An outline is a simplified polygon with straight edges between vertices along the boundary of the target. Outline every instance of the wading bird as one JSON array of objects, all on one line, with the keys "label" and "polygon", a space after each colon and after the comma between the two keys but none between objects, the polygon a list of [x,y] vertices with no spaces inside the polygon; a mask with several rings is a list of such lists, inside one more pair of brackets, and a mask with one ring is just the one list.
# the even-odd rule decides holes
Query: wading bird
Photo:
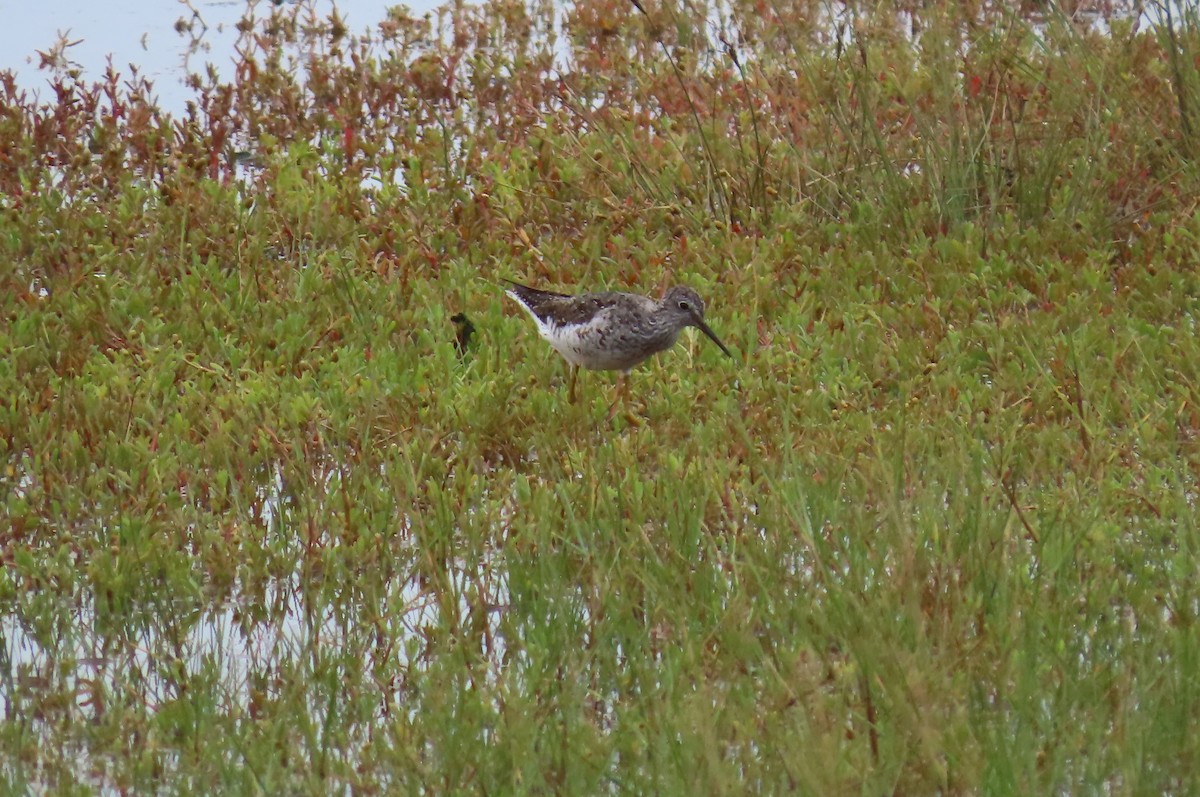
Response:
[{"label": "wading bird", "polygon": [[512,287],[505,292],[521,305],[533,319],[541,335],[566,361],[570,370],[568,400],[575,402],[575,382],[579,368],[620,371],[616,398],[609,413],[610,420],[615,414],[617,403],[625,394],[626,378],[633,368],[654,354],[672,348],[684,327],[697,327],[728,356],[734,357],[704,320],[705,303],[694,290],[681,286],[671,287],[660,301],[641,295],[621,292],[597,292],[573,296],[541,290],[506,280]]}]

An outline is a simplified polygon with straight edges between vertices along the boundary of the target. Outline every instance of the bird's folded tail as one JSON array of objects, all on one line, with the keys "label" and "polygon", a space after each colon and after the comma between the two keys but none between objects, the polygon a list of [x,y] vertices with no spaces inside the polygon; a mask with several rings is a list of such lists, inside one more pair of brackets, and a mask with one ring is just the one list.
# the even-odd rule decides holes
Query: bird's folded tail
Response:
[{"label": "bird's folded tail", "polygon": [[512,287],[505,292],[525,308],[531,314],[540,321],[553,304],[564,298],[571,298],[567,295],[533,288],[511,280],[503,279]]},{"label": "bird's folded tail", "polygon": [[515,293],[520,296],[532,298],[538,296],[561,298],[570,298],[569,295],[550,291],[543,290],[531,287],[506,278],[501,278],[504,282],[509,284],[512,288],[506,292],[511,293]]}]

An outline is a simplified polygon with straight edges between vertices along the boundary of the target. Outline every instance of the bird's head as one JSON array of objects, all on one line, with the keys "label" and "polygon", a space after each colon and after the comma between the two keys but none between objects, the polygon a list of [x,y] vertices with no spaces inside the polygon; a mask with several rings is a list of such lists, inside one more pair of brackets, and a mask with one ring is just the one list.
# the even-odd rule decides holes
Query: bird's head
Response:
[{"label": "bird's head", "polygon": [[662,300],[663,310],[677,327],[690,326],[698,328],[717,345],[729,357],[734,357],[704,320],[705,305],[699,295],[692,289],[684,286],[675,286],[670,289]]}]

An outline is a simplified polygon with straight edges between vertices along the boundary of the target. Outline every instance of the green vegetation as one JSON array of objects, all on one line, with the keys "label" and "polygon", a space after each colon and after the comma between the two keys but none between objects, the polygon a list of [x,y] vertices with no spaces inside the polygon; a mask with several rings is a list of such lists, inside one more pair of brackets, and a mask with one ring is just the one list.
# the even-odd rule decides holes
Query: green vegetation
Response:
[{"label": "green vegetation", "polygon": [[[414,19],[398,9],[364,37],[291,4],[246,22],[236,80],[198,74],[184,115],[165,116],[144,81],[123,74],[91,86],[58,66],[48,101],[35,102],[0,74],[0,789],[6,793],[517,794],[1195,794],[1200,787],[1200,539],[1196,508],[1200,475],[1200,167],[1200,33],[1194,8],[1157,7],[1158,27],[1116,10],[1103,32],[1057,13],[933,3],[918,12],[799,3],[663,4],[583,0],[566,8],[501,0]],[[583,373],[580,404],[566,403],[563,365],[497,284],[502,276],[569,290],[617,287],[651,294],[676,281],[697,288],[737,363],[697,336],[634,372],[636,422],[605,420],[614,376]],[[462,311],[478,330],[461,358],[451,317]]]}]

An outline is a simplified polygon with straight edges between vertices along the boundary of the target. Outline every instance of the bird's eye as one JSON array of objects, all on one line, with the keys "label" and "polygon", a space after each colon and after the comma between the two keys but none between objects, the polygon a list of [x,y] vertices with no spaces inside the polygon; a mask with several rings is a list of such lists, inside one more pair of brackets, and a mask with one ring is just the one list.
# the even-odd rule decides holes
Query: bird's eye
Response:
[{"label": "bird's eye", "polygon": [[686,300],[682,300],[678,302],[678,308],[681,310],[687,311],[691,309],[690,303]]}]

